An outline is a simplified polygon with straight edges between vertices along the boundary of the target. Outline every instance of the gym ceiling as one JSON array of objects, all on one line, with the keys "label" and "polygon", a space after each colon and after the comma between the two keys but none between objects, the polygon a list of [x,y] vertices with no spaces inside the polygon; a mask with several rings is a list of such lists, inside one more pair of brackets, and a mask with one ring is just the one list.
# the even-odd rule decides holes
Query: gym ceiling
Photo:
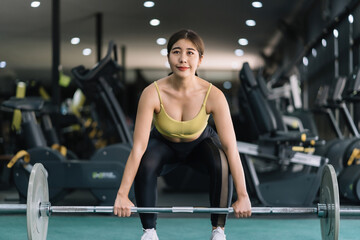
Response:
[{"label": "gym ceiling", "polygon": [[[96,62],[96,14],[102,14],[102,56],[106,51],[108,42],[113,39],[120,49],[123,45],[126,50],[126,68],[131,69],[165,69],[166,57],[159,53],[166,45],[161,46],[156,43],[157,38],[167,38],[174,32],[180,29],[187,28],[195,30],[203,37],[206,47],[202,69],[223,71],[234,70],[238,71],[244,61],[248,61],[252,67],[256,68],[264,64],[264,56],[271,56],[274,48],[282,37],[284,26],[291,26],[293,16],[300,14],[311,6],[311,1],[301,0],[293,1],[275,0],[267,1],[261,0],[262,8],[256,8],[252,6],[252,0],[184,0],[180,1],[170,0],[152,0],[156,4],[150,8],[143,7],[145,0],[59,0],[60,10],[60,63],[65,71],[81,64],[91,68]],[[37,8],[31,7],[32,0],[1,0],[0,7],[0,61],[5,67],[0,69],[0,77],[5,74],[15,73],[21,76],[50,76],[52,64],[52,0],[39,0],[40,4]],[[248,39],[248,45],[242,47],[238,42],[240,38]],[[161,23],[157,26],[150,26],[150,19],[158,19]],[[76,45],[69,43],[73,37],[80,37],[80,43]],[[83,56],[82,50],[89,47],[93,52],[87,56]],[[256,26],[246,26],[246,20],[252,20],[256,21]],[[240,48],[243,52],[243,56],[236,56],[235,51]]]}]

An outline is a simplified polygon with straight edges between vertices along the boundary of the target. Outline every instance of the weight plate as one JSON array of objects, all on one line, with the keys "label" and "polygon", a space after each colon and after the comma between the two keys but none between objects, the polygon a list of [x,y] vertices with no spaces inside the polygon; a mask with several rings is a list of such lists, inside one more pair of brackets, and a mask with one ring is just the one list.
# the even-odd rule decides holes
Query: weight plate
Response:
[{"label": "weight plate", "polygon": [[322,176],[321,184],[320,189],[320,204],[326,204],[327,208],[327,213],[325,217],[321,218],[320,223],[321,221],[321,232],[323,240],[338,240],[339,233],[340,219],[340,212],[339,193],[337,180],[337,176],[335,170],[333,166],[328,164],[329,165],[325,165]]},{"label": "weight plate", "polygon": [[41,163],[36,163],[33,167],[31,172],[28,186],[27,203],[27,224],[28,240],[45,240],[47,236],[48,224],[48,217],[44,217],[40,216],[40,202],[49,202],[49,198],[47,178],[47,172]]}]

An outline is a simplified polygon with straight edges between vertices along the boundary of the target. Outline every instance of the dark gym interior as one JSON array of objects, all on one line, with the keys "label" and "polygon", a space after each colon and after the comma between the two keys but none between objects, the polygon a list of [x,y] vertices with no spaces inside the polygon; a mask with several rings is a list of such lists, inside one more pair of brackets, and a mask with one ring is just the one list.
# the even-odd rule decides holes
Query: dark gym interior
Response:
[{"label": "dark gym interior", "polygon": [[[210,82],[223,92],[229,105],[239,152],[252,205],[256,207],[314,207],[319,200],[322,171],[327,163],[335,168],[341,205],[360,206],[360,0],[230,1],[201,0],[193,1],[76,0],[26,1],[1,0],[0,7],[0,204],[26,204],[29,178],[32,166],[36,163],[42,163],[48,172],[49,198],[53,205],[112,206],[133,144],[133,133],[139,97],[144,88],[170,73],[166,47],[169,36],[180,29],[193,29],[203,38],[205,45],[204,59],[197,72],[200,77]],[[180,167],[167,175],[158,179],[158,206],[208,206],[209,176],[186,167]],[[359,239],[359,230],[350,226],[360,224],[357,217],[349,217],[341,226],[341,239]],[[24,239],[26,235],[26,221],[16,219],[25,215],[0,214],[0,218],[14,218],[25,233],[12,239]],[[285,234],[268,239],[320,239],[320,235],[306,236],[304,230],[298,230],[299,238],[292,238]],[[129,234],[120,239],[140,239],[141,227],[138,220],[130,219],[138,231],[135,235]],[[54,227],[50,227],[48,239],[63,239]],[[287,217],[298,222],[312,220],[312,217]],[[163,214],[159,221],[177,218],[171,214]],[[265,221],[272,217],[254,216],[255,221]],[[178,214],[183,221],[193,217],[186,214]],[[128,195],[132,201],[135,197],[133,187]],[[252,235],[248,238],[243,239],[259,239],[262,235]],[[168,232],[168,239],[181,239]],[[194,233],[190,239],[202,239]],[[103,220],[111,222],[109,216],[105,215]],[[238,228],[232,221],[229,228]],[[120,220],[119,225],[126,225],[125,220]],[[1,233],[7,228],[0,224]],[[76,239],[91,238],[79,235]],[[274,223],[282,219],[274,216]],[[209,126],[214,124],[210,115]],[[193,219],[205,217],[197,214]]]}]

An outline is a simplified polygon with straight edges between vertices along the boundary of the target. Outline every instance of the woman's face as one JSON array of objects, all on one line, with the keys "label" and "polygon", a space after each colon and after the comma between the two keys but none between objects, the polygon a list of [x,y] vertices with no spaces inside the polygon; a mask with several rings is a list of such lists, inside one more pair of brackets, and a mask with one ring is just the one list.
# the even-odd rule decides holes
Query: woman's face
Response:
[{"label": "woman's face", "polygon": [[203,56],[200,57],[195,45],[191,41],[187,39],[180,39],[173,45],[169,54],[168,55],[168,59],[172,73],[181,77],[195,76],[195,73],[200,64],[202,60]]}]

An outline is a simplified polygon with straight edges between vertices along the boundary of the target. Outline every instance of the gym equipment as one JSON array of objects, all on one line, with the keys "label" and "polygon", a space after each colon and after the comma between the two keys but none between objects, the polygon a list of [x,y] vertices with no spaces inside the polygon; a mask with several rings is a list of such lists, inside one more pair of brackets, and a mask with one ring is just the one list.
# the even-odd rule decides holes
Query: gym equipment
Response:
[{"label": "gym equipment", "polygon": [[124,71],[122,67],[117,62],[117,48],[114,42],[110,41],[107,54],[98,64],[91,69],[87,69],[83,66],[79,66],[72,69],[72,73],[75,77],[74,80],[85,95],[87,99],[91,100],[96,105],[96,111],[97,121],[104,133],[113,136],[115,133],[116,142],[127,143],[132,145],[132,136],[126,123],[125,115],[114,92],[119,92],[119,89],[123,88],[121,82],[118,78],[119,72]]},{"label": "gym equipment", "polygon": [[[42,164],[37,163],[33,167],[31,173],[28,192],[28,199],[27,204],[4,204],[0,205],[0,212],[10,213],[15,212],[19,213],[26,211],[27,215],[28,238],[32,240],[41,240],[46,239],[49,218],[51,214],[60,213],[113,213],[113,206],[52,206],[48,200],[47,189],[47,172]],[[320,190],[320,203],[315,207],[252,207],[252,214],[315,214],[320,218],[322,239],[331,240],[337,240],[339,235],[340,215],[345,216],[360,216],[360,207],[344,207],[340,208],[336,174],[332,165],[326,165],[322,174],[322,180]],[[137,213],[220,213],[233,213],[233,208],[212,208],[190,207],[161,207],[147,208],[133,207],[130,212]]]},{"label": "gym equipment", "polygon": [[240,124],[243,129],[250,130],[251,138],[246,140],[247,134],[237,133],[241,140],[247,142],[238,142],[238,149],[240,153],[243,164],[249,192],[253,197],[257,197],[262,204],[269,206],[308,206],[313,203],[319,188],[321,175],[324,164],[327,163],[327,159],[318,155],[312,155],[311,152],[317,140],[317,136],[311,137],[306,132],[302,133],[298,131],[289,132],[279,130],[275,115],[271,109],[268,102],[262,93],[248,63],[244,63],[243,67],[240,73],[241,86],[239,96],[239,105],[241,110],[247,121]]},{"label": "gym equipment", "polygon": [[360,68],[358,65],[350,75],[348,78],[347,85],[344,91],[343,98],[346,102],[351,104],[352,105],[353,113],[353,117],[354,123],[358,130],[360,129],[359,105],[360,99]]},{"label": "gym equipment", "polygon": [[[81,66],[72,71],[76,76],[77,80],[83,89],[91,91],[88,95],[93,95],[91,99],[101,102],[102,111],[100,115],[105,114],[106,110],[108,111],[107,115],[102,116],[114,121],[107,125],[115,127],[110,131],[116,135],[117,143],[109,145],[100,149],[92,155],[89,162],[82,159],[68,159],[62,155],[57,151],[46,146],[46,141],[41,130],[36,120],[35,111],[40,111],[44,105],[44,100],[37,98],[12,98],[2,103],[4,107],[12,109],[20,109],[23,113],[23,122],[29,123],[28,131],[27,135],[37,141],[30,141],[31,147],[26,150],[30,157],[30,164],[42,163],[50,174],[49,181],[49,198],[55,201],[65,195],[69,190],[76,189],[89,189],[100,204],[104,205],[113,203],[120,183],[127,158],[130,153],[132,142],[132,138],[121,109],[107,81],[122,68],[117,64],[116,49],[116,45],[110,41],[108,53],[93,69],[86,70]],[[13,171],[14,181],[20,196],[20,201],[24,201],[27,195],[29,172],[27,169],[28,164],[23,161],[19,161],[15,166]],[[132,199],[134,198],[133,188],[128,196]],[[113,52],[115,60],[111,57]]]},{"label": "gym equipment", "polygon": [[307,111],[302,108],[302,102],[299,90],[299,80],[296,74],[293,74],[281,87],[269,88],[263,75],[261,70],[257,75],[256,80],[263,95],[266,99],[271,109],[274,113],[279,129],[283,131],[293,130],[297,130],[301,132],[308,131],[315,136],[318,136],[317,128],[311,112]]},{"label": "gym equipment", "polygon": [[[351,118],[351,116],[345,102],[342,100],[342,96],[346,83],[347,79],[343,77],[339,77],[332,88],[334,90],[330,91],[329,85],[323,86],[319,89],[316,101],[317,110],[325,113],[330,121],[332,127],[338,138],[330,140],[324,147],[317,148],[316,154],[322,155],[328,157],[330,162],[334,167],[338,175],[339,175],[344,168],[348,165],[348,161],[350,157],[355,149],[360,149],[360,141],[359,134],[354,123]],[[352,133],[354,137],[347,137],[345,138],[336,120],[333,110],[338,108],[343,114],[345,121],[349,129]]]},{"label": "gym equipment", "polygon": [[[328,91],[327,93],[326,91],[322,97],[326,99],[324,100],[317,100],[324,105],[320,106],[321,107],[326,108],[332,110],[339,109],[342,114],[344,117],[345,123],[348,128],[353,136],[359,138],[360,136],[359,132],[353,120],[352,119],[350,112],[345,102],[343,97],[345,88],[348,82],[348,81],[347,77],[340,77],[336,79],[335,84],[330,88],[324,89]],[[343,137],[340,134],[339,138]]]},{"label": "gym equipment", "polygon": [[261,89],[261,86],[256,79],[248,63],[245,62],[239,74],[240,81],[241,83],[239,104],[245,114],[251,116],[250,120],[255,126],[251,127],[257,132],[257,141],[273,143],[272,142],[296,144],[306,147],[311,147],[315,145],[318,140],[318,137],[307,131],[302,132],[296,131],[287,131],[278,123],[277,119],[281,119],[279,112],[274,112],[274,108],[271,108]]},{"label": "gym equipment", "polygon": [[[341,195],[350,200],[356,202],[360,202],[360,150],[359,145],[356,145],[352,151],[351,156],[345,156],[348,157],[347,166],[340,174],[338,178],[339,184],[339,190]],[[351,75],[347,78],[343,93],[341,96],[345,103],[341,103],[344,112],[351,112],[347,108],[347,104],[353,104],[354,110],[353,108],[354,116],[357,110],[355,103],[358,103],[360,99],[360,69],[358,66]],[[358,128],[356,123],[349,113],[345,115],[349,127],[355,137],[358,132]]]},{"label": "gym equipment", "polygon": [[351,165],[344,169],[338,177],[340,195],[354,202],[359,202],[360,200],[360,165]]}]

